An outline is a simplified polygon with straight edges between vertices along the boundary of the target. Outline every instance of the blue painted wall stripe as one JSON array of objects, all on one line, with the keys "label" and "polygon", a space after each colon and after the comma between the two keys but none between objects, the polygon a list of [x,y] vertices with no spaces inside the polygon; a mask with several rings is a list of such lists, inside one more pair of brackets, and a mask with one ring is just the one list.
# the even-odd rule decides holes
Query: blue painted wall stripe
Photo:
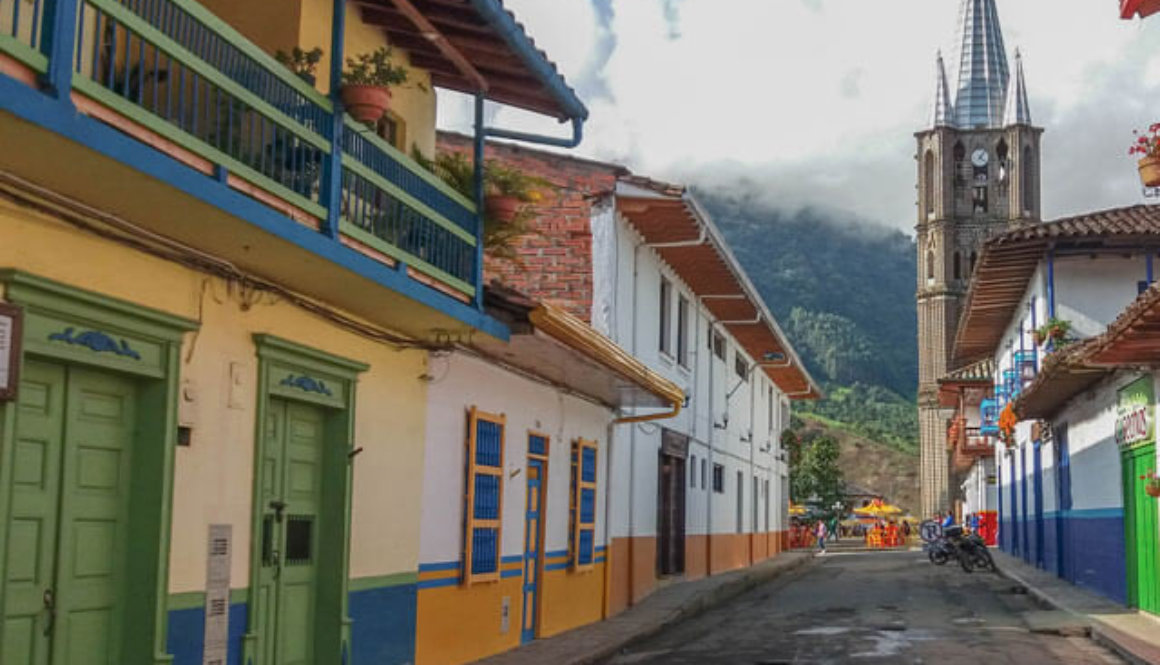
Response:
[{"label": "blue painted wall stripe", "polygon": [[450,586],[456,586],[460,584],[460,579],[457,577],[448,577],[450,578],[445,578],[430,580],[420,580],[417,584],[417,589],[423,589],[436,588]]},{"label": "blue painted wall stripe", "polygon": [[418,568],[419,572],[430,572],[439,571],[458,570],[460,567],[460,561],[448,561],[446,562],[437,562],[420,564]]}]

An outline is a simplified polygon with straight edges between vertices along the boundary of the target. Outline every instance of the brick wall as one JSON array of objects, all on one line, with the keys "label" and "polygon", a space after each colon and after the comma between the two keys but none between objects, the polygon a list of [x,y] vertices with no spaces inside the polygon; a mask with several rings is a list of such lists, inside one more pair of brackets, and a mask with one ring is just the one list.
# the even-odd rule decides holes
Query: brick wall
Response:
[{"label": "brick wall", "polygon": [[[485,259],[485,282],[496,280],[535,299],[564,307],[571,313],[590,323],[593,293],[592,240],[590,221],[592,204],[614,190],[617,179],[628,172],[623,168],[503,143],[488,143],[485,160],[496,160],[545,179],[557,188],[545,193],[544,200],[537,205],[538,214],[532,223],[534,232],[517,240],[515,248],[520,258],[519,262],[489,258]],[[440,132],[437,147],[441,151],[471,152],[471,138],[466,136]]]}]

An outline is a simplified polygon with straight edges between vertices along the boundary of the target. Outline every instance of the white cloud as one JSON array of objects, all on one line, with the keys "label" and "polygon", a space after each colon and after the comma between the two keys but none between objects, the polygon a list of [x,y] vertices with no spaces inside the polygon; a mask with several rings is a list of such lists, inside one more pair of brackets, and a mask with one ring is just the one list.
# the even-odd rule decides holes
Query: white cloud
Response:
[{"label": "white cloud", "polygon": [[[653,176],[724,185],[742,177],[784,205],[836,205],[885,224],[910,229],[914,219],[914,133],[926,122],[932,95],[934,53],[942,47],[953,73],[958,2],[922,0],[611,0],[612,17],[597,12],[608,0],[505,0],[589,104],[591,116],[579,154],[623,162],[639,172]],[[1007,49],[1022,48],[1034,120],[1044,127],[1044,207],[1048,217],[1140,201],[1133,162],[1125,154],[1132,129],[1160,120],[1154,103],[1160,93],[1160,19],[1131,23],[1118,20],[1115,3],[1084,0],[1001,0],[999,7]],[[502,125],[563,134],[553,121],[503,108],[494,118]],[[461,103],[444,99],[440,122],[464,130],[470,117]]]}]

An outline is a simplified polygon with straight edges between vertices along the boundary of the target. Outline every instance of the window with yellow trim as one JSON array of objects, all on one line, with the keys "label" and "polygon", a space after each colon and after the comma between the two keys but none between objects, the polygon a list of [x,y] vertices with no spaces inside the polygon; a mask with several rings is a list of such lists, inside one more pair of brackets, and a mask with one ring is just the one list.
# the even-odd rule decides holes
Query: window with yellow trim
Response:
[{"label": "window with yellow trim", "polygon": [[463,578],[465,584],[498,580],[500,575],[500,563],[503,469],[503,450],[505,423],[505,416],[485,413],[473,407],[469,411],[466,464],[465,520]]},{"label": "window with yellow trim", "polygon": [[571,502],[570,520],[572,528],[570,534],[570,559],[573,570],[579,571],[592,569],[595,561],[595,531],[597,480],[597,442],[579,439],[574,442],[572,451]]}]

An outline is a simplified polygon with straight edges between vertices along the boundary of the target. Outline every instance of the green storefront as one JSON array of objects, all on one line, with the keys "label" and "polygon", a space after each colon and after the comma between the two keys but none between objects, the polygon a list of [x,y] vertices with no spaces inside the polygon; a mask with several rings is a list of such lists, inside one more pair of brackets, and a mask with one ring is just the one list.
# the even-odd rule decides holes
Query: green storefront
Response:
[{"label": "green storefront", "polygon": [[1116,441],[1120,447],[1124,498],[1125,543],[1128,599],[1129,605],[1160,615],[1160,524],[1158,524],[1157,499],[1148,495],[1144,489],[1156,471],[1155,404],[1154,378],[1149,374],[1119,389],[1117,402]]}]

